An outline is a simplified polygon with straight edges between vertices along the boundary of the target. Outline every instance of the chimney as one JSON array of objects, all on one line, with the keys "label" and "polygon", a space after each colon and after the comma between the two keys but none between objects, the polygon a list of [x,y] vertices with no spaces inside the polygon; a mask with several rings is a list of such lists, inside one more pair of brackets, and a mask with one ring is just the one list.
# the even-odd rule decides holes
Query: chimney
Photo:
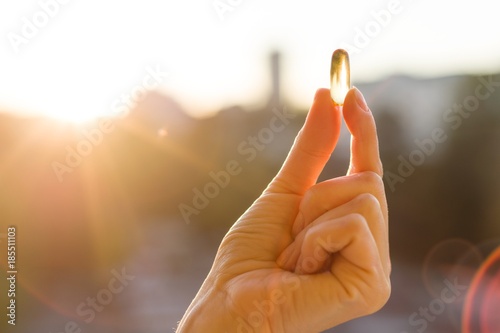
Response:
[{"label": "chimney", "polygon": [[280,54],[277,50],[271,53],[270,58],[272,87],[270,99],[269,103],[271,107],[275,107],[280,108]]}]

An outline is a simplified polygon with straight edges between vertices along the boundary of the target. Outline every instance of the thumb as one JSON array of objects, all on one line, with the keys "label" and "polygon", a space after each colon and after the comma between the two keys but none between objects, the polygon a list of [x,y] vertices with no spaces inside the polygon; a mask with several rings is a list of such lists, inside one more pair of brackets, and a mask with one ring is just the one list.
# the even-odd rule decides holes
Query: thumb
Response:
[{"label": "thumb", "polygon": [[318,178],[335,147],[339,137],[341,118],[340,108],[334,105],[330,95],[330,90],[323,88],[317,90],[314,100],[307,117],[304,125],[297,136],[285,162],[277,175],[270,184],[267,191],[274,192],[289,193],[302,195],[308,189],[315,184]]}]

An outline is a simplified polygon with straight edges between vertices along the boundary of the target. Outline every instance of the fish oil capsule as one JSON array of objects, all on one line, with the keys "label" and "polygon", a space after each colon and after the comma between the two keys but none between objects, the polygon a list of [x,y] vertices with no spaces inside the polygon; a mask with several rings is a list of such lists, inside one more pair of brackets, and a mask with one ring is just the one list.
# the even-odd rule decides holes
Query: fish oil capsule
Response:
[{"label": "fish oil capsule", "polygon": [[331,84],[330,91],[332,100],[338,105],[343,105],[345,97],[350,88],[350,69],[349,56],[346,50],[340,49],[336,49],[332,55],[331,64],[330,76]]}]

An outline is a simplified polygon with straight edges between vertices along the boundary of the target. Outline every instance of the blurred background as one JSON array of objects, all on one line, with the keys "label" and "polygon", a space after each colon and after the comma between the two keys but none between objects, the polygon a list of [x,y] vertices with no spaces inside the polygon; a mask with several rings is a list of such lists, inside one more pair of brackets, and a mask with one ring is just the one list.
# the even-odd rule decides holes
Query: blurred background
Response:
[{"label": "blurred background", "polygon": [[[335,49],[344,48],[350,52],[352,81],[365,95],[377,121],[390,215],[390,238],[393,263],[393,291],[390,301],[380,313],[339,326],[331,332],[461,332],[461,311],[468,286],[486,256],[500,243],[500,109],[500,51],[498,15],[494,1],[324,1],[199,0],[187,1],[105,1],[26,0],[0,3],[0,265],[0,302],[4,310],[7,304],[7,227],[16,227],[16,326],[8,325],[3,312],[0,332],[106,332],[141,333],[172,332],[208,272],[221,239],[232,224],[259,195],[278,170],[304,120],[316,88],[329,86],[330,56]],[[338,145],[320,180],[346,174],[349,157],[349,136],[344,126]],[[442,298],[443,290],[456,296],[451,302]]]}]

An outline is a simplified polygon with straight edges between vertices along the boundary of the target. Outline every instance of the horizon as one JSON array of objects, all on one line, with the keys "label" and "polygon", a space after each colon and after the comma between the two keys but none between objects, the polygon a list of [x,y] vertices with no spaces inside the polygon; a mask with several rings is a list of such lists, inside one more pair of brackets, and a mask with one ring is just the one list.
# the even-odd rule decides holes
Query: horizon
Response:
[{"label": "horizon", "polygon": [[[493,42],[489,32],[495,29],[496,13],[486,0],[464,3],[446,1],[437,3],[407,0],[365,1],[358,3],[318,0],[313,3],[261,2],[232,2],[223,7],[220,1],[197,1],[186,4],[149,1],[140,4],[115,1],[101,3],[90,1],[83,3],[58,0],[43,0],[39,2],[25,1],[0,5],[0,30],[4,36],[0,49],[5,56],[0,68],[0,106],[18,112],[45,114],[64,119],[82,120],[109,113],[113,102],[143,80],[149,67],[160,69],[165,75],[156,87],[172,96],[195,114],[207,114],[228,105],[250,105],[266,99],[270,87],[268,56],[275,49],[282,54],[282,94],[300,108],[307,108],[316,89],[329,84],[329,70],[331,53],[338,48],[350,50],[352,82],[372,82],[396,75],[405,75],[429,78],[465,74],[486,74],[500,71],[500,45]],[[462,18],[468,18],[465,26]],[[453,16],[448,15],[453,7]]]},{"label": "horizon", "polygon": [[[201,120],[217,116],[220,112],[235,108],[240,108],[247,112],[261,111],[267,109],[272,98],[272,91],[267,91],[260,99],[247,104],[241,103],[224,104],[211,110],[206,110],[202,113],[189,109],[184,102],[164,89],[155,89],[147,91],[143,98],[135,102],[131,108],[127,108],[123,115],[128,114],[133,111],[143,103],[145,98],[154,95],[160,95],[164,101],[168,101],[177,105],[184,114],[195,120]],[[24,110],[6,107],[0,103],[0,114],[23,120],[47,120],[59,123],[67,123],[83,127],[96,122],[103,118],[120,118],[122,114],[114,114],[110,112],[106,114],[101,114],[85,119],[75,121],[68,119],[64,119],[32,110]],[[376,85],[396,79],[407,79],[411,81],[436,81],[457,78],[472,78],[481,76],[496,75],[500,75],[500,70],[492,73],[467,73],[428,77],[424,77],[408,74],[394,74],[374,80],[360,81],[352,83],[351,87],[355,86],[359,88]],[[281,90],[279,95],[284,97],[279,100],[281,106],[283,105],[301,113],[307,113],[310,105],[295,103]],[[320,88],[329,88],[325,86]]]}]

